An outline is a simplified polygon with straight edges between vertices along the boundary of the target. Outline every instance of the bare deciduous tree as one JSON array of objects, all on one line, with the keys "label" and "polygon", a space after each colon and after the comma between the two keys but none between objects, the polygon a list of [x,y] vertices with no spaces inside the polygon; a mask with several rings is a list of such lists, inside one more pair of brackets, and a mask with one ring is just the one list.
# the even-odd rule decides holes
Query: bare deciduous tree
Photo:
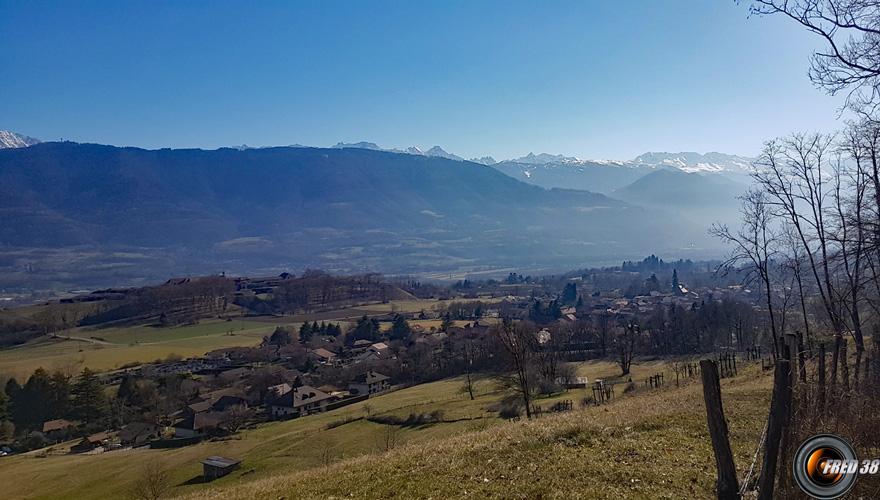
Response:
[{"label": "bare deciduous tree", "polygon": [[132,488],[132,496],[138,500],[157,500],[163,497],[168,491],[170,487],[170,480],[168,472],[158,461],[150,461],[144,465]]},{"label": "bare deciduous tree", "polygon": [[521,321],[515,322],[506,318],[500,324],[493,328],[493,332],[508,357],[510,367],[514,374],[511,378],[504,377],[504,381],[518,393],[525,407],[527,418],[531,419],[532,415],[531,408],[531,400],[534,389],[534,359],[537,341],[532,325]]},{"label": "bare deciduous tree", "polygon": [[764,290],[765,304],[767,308],[771,331],[774,341],[774,349],[778,352],[779,337],[782,333],[774,306],[773,282],[771,276],[771,263],[778,251],[778,235],[773,231],[771,207],[763,191],[751,190],[741,197],[742,203],[741,211],[742,219],[742,227],[736,231],[731,230],[727,225],[714,224],[709,232],[734,247],[729,258],[722,264],[721,268],[744,267],[746,271],[746,279],[759,279]]},{"label": "bare deciduous tree", "polygon": [[825,40],[826,48],[813,54],[809,76],[813,82],[832,94],[848,90],[847,105],[855,111],[873,113],[880,98],[880,7],[875,0],[753,0],[750,10],[752,14],[761,15],[782,14]]}]

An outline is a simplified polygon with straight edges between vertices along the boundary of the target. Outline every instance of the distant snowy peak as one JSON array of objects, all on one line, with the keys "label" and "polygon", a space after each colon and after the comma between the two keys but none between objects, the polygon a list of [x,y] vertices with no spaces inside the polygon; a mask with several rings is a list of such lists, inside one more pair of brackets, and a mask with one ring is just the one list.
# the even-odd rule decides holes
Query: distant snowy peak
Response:
[{"label": "distant snowy peak", "polygon": [[491,156],[483,156],[485,157],[477,158],[473,158],[469,160],[472,162],[477,163],[489,166],[493,165],[497,163],[499,163]]},{"label": "distant snowy peak", "polygon": [[[424,156],[433,157],[438,157],[458,161],[466,161],[461,157],[446,151],[441,147],[436,145],[427,150],[423,150],[416,146],[409,147],[404,150],[393,148],[383,148],[374,143],[365,141],[353,143],[338,142],[333,148],[341,149],[348,148],[373,150]],[[492,162],[487,164],[496,163],[491,157],[485,157],[479,162],[483,164],[483,160]]]},{"label": "distant snowy peak", "polygon": [[464,159],[454,154],[446,152],[445,150],[438,146],[434,146],[428,150],[423,153],[427,156],[444,158],[458,161],[464,161]]},{"label": "distant snowy peak", "polygon": [[37,139],[19,134],[11,131],[0,130],[0,149],[11,148],[17,148],[28,147],[40,143],[41,141]]},{"label": "distant snowy peak", "polygon": [[332,148],[341,149],[358,149],[379,150],[383,150],[377,144],[370,142],[361,141],[356,143],[349,143],[339,142]]},{"label": "distant snowy peak", "polygon": [[692,152],[669,153],[663,152],[647,152],[629,161],[609,160],[583,160],[576,157],[554,154],[542,153],[538,154],[530,153],[526,156],[506,161],[510,163],[515,163],[520,165],[557,167],[580,167],[613,166],[635,168],[672,168],[690,173],[715,173],[746,174],[750,172],[752,159],[740,156],[715,152],[711,152],[703,154]]},{"label": "distant snowy peak", "polygon": [[742,173],[749,173],[753,159],[744,157],[715,152],[703,154],[692,152],[669,153],[661,152],[649,152],[636,157],[631,163],[661,167],[672,167],[688,173],[719,173],[723,172]]},{"label": "distant snowy peak", "polygon": [[582,160],[576,157],[570,157],[558,154],[541,153],[537,154],[531,152],[527,155],[510,161],[517,163],[542,165],[540,164],[559,163],[578,163]]}]

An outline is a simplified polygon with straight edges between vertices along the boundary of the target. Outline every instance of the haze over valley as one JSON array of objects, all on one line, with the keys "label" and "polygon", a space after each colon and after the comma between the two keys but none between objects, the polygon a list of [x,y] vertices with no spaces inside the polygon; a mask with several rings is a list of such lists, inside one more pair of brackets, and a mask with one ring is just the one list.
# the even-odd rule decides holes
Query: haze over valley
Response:
[{"label": "haze over valley", "polygon": [[339,144],[331,148],[301,147],[150,150],[68,142],[43,142],[5,131],[0,156],[0,206],[7,222],[0,230],[0,288],[21,293],[38,290],[65,290],[148,283],[178,275],[227,273],[237,275],[318,268],[337,273],[375,272],[455,279],[474,273],[483,275],[504,274],[507,269],[560,270],[589,265],[611,265],[658,251],[676,257],[710,258],[720,256],[719,245],[705,233],[710,222],[735,217],[736,197],[743,190],[748,159],[714,153],[710,155],[651,153],[627,162],[595,162],[545,153],[499,162],[487,157],[477,164],[437,148],[386,151],[371,143]]}]

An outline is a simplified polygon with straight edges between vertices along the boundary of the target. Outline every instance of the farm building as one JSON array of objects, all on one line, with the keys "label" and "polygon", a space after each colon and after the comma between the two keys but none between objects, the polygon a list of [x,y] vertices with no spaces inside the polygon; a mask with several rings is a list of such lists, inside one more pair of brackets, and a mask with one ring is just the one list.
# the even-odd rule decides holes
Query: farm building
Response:
[{"label": "farm building", "polygon": [[71,453],[83,453],[91,451],[108,443],[111,437],[108,432],[101,432],[88,436],[84,438],[70,449]]},{"label": "farm building", "polygon": [[210,456],[201,462],[203,466],[203,476],[206,481],[210,481],[227,475],[240,467],[241,460],[226,458],[218,456]]}]

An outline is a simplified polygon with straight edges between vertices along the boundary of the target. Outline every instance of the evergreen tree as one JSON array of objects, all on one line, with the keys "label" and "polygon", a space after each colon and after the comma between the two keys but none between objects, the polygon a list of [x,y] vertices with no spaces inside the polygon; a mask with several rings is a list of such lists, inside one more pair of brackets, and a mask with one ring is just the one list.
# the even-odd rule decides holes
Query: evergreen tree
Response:
[{"label": "evergreen tree", "polygon": [[311,326],[308,322],[304,322],[301,326],[299,330],[299,339],[300,343],[307,343],[312,339],[313,333]]},{"label": "evergreen tree", "polygon": [[273,332],[269,338],[267,342],[271,345],[281,346],[288,345],[292,343],[292,337],[290,331],[283,327],[278,326]]},{"label": "evergreen tree", "polygon": [[21,386],[15,378],[10,378],[6,383],[4,390],[4,393],[11,399],[21,390]]},{"label": "evergreen tree", "polygon": [[128,376],[124,376],[117,390],[116,398],[129,404],[133,404],[132,402],[137,396],[137,386],[134,377]]},{"label": "evergreen tree", "polygon": [[440,327],[441,331],[445,332],[449,331],[447,330],[454,325],[454,323],[448,311],[444,316]]},{"label": "evergreen tree", "polygon": [[672,290],[675,294],[680,292],[680,285],[676,269],[673,270],[672,281]]},{"label": "evergreen tree", "polygon": [[35,429],[40,428],[43,422],[50,419],[51,409],[47,403],[51,393],[51,384],[49,374],[43,368],[38,368],[31,376],[23,387],[15,393],[11,400],[12,406],[12,418],[16,427],[20,429]]},{"label": "evergreen tree", "polygon": [[105,427],[110,411],[109,402],[105,395],[101,384],[96,374],[86,367],[80,375],[73,387],[72,392],[73,396],[71,412],[75,419],[80,420],[87,429],[100,429]]},{"label": "evergreen tree", "polygon": [[55,371],[50,378],[50,391],[48,400],[48,404],[50,408],[50,418],[63,418],[70,412],[70,399],[71,389],[69,377],[60,371]]},{"label": "evergreen tree", "polygon": [[354,329],[347,334],[345,341],[349,346],[358,340],[363,340],[376,341],[379,337],[379,322],[374,318],[369,318],[365,315],[359,319]]},{"label": "evergreen tree", "polygon": [[335,325],[331,323],[328,327],[328,334],[333,336],[335,337],[339,337],[342,333],[342,329],[340,324],[339,323],[335,324]]},{"label": "evergreen tree", "polygon": [[411,333],[411,329],[406,320],[403,316],[398,314],[394,318],[390,332],[389,337],[392,340],[404,340],[408,338]]},{"label": "evergreen tree", "polygon": [[8,420],[9,417],[8,412],[8,398],[4,392],[0,392],[0,422]]},{"label": "evergreen tree", "polygon": [[563,291],[561,299],[563,304],[569,305],[573,305],[577,300],[577,287],[575,283],[571,282],[566,284]]}]

